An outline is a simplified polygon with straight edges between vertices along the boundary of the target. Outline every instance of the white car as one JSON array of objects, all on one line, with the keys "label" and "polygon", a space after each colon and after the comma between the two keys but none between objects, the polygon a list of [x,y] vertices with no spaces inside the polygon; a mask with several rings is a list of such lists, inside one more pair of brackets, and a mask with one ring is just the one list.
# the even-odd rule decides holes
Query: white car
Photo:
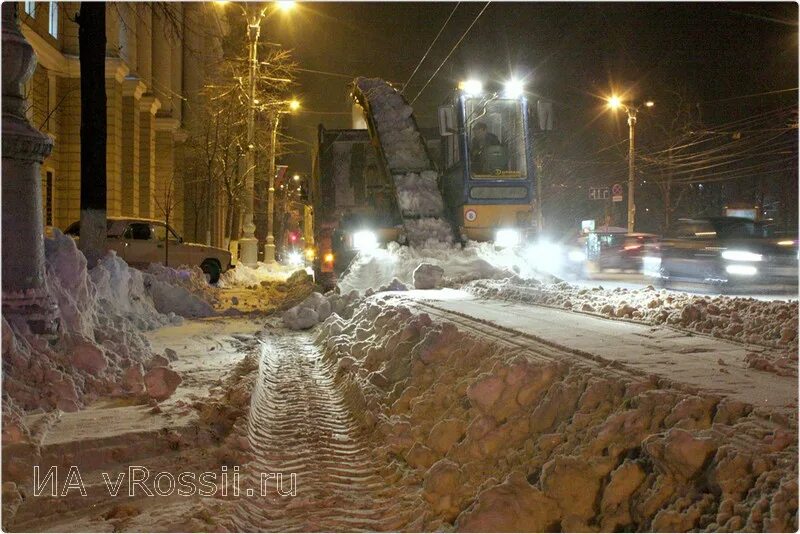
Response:
[{"label": "white car", "polygon": [[[170,267],[176,268],[182,265],[199,266],[208,277],[210,283],[216,283],[222,273],[231,268],[231,254],[226,250],[201,244],[187,243],[171,228],[162,221],[141,218],[125,217],[108,217],[107,222],[107,247],[133,267],[145,269],[152,263],[166,264]],[[80,234],[80,221],[70,225],[64,233],[77,239]]]}]

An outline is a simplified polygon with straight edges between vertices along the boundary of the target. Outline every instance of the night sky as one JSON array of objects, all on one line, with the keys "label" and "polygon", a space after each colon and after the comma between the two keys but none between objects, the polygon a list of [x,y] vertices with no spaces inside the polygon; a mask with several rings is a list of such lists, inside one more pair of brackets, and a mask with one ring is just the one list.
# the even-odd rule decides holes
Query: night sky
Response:
[{"label": "night sky", "polygon": [[[603,114],[601,97],[614,88],[631,88],[633,98],[658,98],[665,90],[682,89],[703,105],[705,122],[727,122],[761,109],[794,103],[797,97],[793,92],[742,99],[735,97],[797,87],[798,9],[795,3],[754,4],[750,3],[496,3],[490,5],[414,106],[421,126],[435,126],[436,107],[460,79],[477,75],[485,84],[500,83],[511,73],[526,80],[531,99],[543,97],[556,102],[562,128],[568,128],[586,144],[603,145],[625,124]],[[350,104],[347,87],[353,75],[376,76],[401,84],[406,81],[455,5],[451,3],[301,3],[293,14],[271,18],[264,27],[265,38],[291,49],[302,70],[298,75],[297,95],[303,100],[304,113],[290,119],[287,134],[313,144],[318,123],[331,127],[350,127]],[[481,2],[461,4],[405,92],[409,100],[414,97],[485,4]],[[295,171],[310,172],[312,146],[296,143],[297,154],[287,159]],[[318,74],[307,70],[325,71],[332,74]]]}]

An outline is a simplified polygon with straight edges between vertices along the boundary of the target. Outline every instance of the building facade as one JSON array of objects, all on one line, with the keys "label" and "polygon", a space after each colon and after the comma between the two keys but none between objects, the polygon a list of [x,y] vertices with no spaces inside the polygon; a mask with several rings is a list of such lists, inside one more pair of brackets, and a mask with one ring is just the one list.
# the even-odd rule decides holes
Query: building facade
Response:
[{"label": "building facade", "polygon": [[[135,216],[164,219],[169,197],[170,222],[179,232],[184,233],[185,184],[178,167],[181,163],[181,145],[186,136],[184,126],[191,111],[191,102],[204,85],[204,65],[211,65],[213,57],[221,57],[222,24],[210,3],[190,2],[118,2],[106,4],[106,39],[105,82],[107,98],[107,206],[108,216]],[[41,167],[44,217],[45,225],[63,229],[80,218],[80,69],[77,25],[75,18],[80,2],[19,2],[20,20],[23,34],[33,47],[38,59],[37,67],[25,90],[28,97],[28,116],[32,123],[54,140],[54,149]]]}]

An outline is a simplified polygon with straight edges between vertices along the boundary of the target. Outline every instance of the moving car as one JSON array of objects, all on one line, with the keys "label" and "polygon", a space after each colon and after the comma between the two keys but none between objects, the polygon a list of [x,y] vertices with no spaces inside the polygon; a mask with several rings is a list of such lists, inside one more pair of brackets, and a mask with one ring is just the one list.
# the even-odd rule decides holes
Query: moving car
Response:
[{"label": "moving car", "polygon": [[607,234],[598,234],[599,250],[595,259],[598,271],[615,270],[642,272],[642,260],[646,247],[656,242],[658,238],[654,234],[639,233],[609,233]]},{"label": "moving car", "polygon": [[798,256],[797,239],[773,237],[765,224],[745,218],[733,217],[706,217],[679,220],[659,245],[648,251],[645,260],[645,274],[656,276],[665,284],[675,281],[698,282],[726,287],[749,285],[798,285]]},{"label": "moving car", "polygon": [[[186,243],[174,230],[162,221],[141,218],[121,217],[108,217],[107,222],[107,247],[114,251],[130,265],[137,268],[147,268],[150,263],[167,263],[169,267],[177,268],[182,265],[199,266],[206,275],[210,283],[216,283],[222,273],[231,268],[231,253],[225,250],[201,244]],[[80,222],[78,221],[67,227],[65,234],[78,238],[80,234]]]}]

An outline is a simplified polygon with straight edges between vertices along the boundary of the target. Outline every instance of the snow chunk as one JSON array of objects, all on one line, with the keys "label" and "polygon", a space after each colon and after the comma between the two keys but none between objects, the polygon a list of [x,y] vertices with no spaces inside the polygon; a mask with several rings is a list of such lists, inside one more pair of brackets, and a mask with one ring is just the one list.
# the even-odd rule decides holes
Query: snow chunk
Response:
[{"label": "snow chunk", "polygon": [[444,269],[436,265],[426,263],[422,263],[413,271],[413,282],[415,289],[434,289],[439,285],[444,274]]}]

